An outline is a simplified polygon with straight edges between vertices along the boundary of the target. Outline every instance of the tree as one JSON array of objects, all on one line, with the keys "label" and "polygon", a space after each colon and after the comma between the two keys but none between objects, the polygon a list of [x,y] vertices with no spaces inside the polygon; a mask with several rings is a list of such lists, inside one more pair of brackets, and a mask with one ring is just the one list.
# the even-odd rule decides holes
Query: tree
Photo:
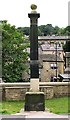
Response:
[{"label": "tree", "polygon": [[65,52],[70,52],[70,41],[69,39],[63,47],[64,51]]},{"label": "tree", "polygon": [[39,29],[41,33],[41,35],[44,35],[44,31],[45,25],[41,25],[40,24]]},{"label": "tree", "polygon": [[41,36],[42,34],[41,30],[40,29],[39,27],[38,30],[38,36]]},{"label": "tree", "polygon": [[65,35],[65,30],[62,26],[62,28],[59,28],[58,35],[63,35],[61,36]]},{"label": "tree", "polygon": [[52,35],[54,32],[54,26],[53,28],[52,24],[46,24],[48,25],[43,25],[39,26],[40,32],[41,30],[41,35],[45,35],[44,36],[48,35]]},{"label": "tree", "polygon": [[54,29],[52,25],[53,24],[48,24],[45,26],[44,33],[46,35],[52,35],[54,31]]},{"label": "tree", "polygon": [[65,34],[70,36],[70,26],[67,26],[65,29]]},{"label": "tree", "polygon": [[56,26],[54,28],[54,34],[57,35],[59,34],[59,28],[60,27]]},{"label": "tree", "polygon": [[17,29],[23,33],[23,34],[28,36],[29,34],[29,27],[20,27]]},{"label": "tree", "polygon": [[8,21],[2,21],[2,37],[3,35],[2,44],[2,74],[3,80],[5,80],[7,82],[16,82],[22,79],[22,73],[26,68],[25,63],[27,59],[28,54],[22,51],[27,47],[25,46],[27,45],[23,44],[24,40],[24,38],[23,34],[18,31],[15,27],[16,26],[11,26],[11,25],[6,22]]}]

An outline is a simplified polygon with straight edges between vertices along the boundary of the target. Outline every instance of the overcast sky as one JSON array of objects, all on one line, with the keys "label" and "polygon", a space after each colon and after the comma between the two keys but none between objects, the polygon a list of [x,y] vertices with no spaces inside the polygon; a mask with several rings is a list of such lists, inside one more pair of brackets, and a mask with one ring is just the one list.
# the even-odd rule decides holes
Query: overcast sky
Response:
[{"label": "overcast sky", "polygon": [[8,20],[8,21],[11,25],[15,25],[17,27],[21,27],[30,26],[30,21],[28,17],[28,13],[32,12],[31,11],[30,6],[32,4],[36,4],[37,6],[37,12],[40,13],[40,17],[38,23],[38,25],[42,25],[51,24],[54,26],[65,27],[68,25],[68,1],[70,0],[0,0],[0,20]]}]

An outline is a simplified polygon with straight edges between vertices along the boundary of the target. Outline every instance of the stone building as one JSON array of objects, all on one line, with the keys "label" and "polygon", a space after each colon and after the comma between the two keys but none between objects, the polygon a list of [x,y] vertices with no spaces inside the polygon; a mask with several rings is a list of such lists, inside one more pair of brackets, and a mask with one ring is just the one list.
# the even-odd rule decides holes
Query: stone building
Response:
[{"label": "stone building", "polygon": [[69,67],[70,69],[70,52],[66,52],[65,55],[66,67],[66,68]]},{"label": "stone building", "polygon": [[70,82],[70,52],[66,52],[65,55],[65,69],[63,74],[59,74],[59,76],[61,80],[62,81],[66,82]]},{"label": "stone building", "polygon": [[59,42],[61,44],[65,44],[66,42],[67,39],[68,41],[68,36],[57,36],[54,35],[50,36],[38,36],[38,39],[39,43],[51,42],[49,43],[54,42]]},{"label": "stone building", "polygon": [[[57,43],[57,47],[55,43],[51,43],[50,45],[49,43],[43,44],[41,45],[41,49],[42,49],[42,54],[53,54],[53,55],[57,54],[59,56],[63,59],[63,56],[64,56],[64,51],[63,51],[62,45],[58,43]],[[56,51],[56,50],[58,50]],[[56,53],[57,52],[57,53]]]},{"label": "stone building", "polygon": [[[61,44],[57,44],[57,50],[56,48],[56,44],[50,43],[52,44],[45,42],[47,43],[39,45],[38,51],[39,55],[39,64],[40,62],[39,67],[39,75],[40,81],[44,82],[48,82],[49,81],[50,82],[51,81],[51,77],[55,77],[56,76],[56,72],[57,72],[57,76],[58,78],[58,74],[63,74],[64,72],[64,59],[63,58],[64,54],[63,49]],[[26,52],[30,53],[30,48],[28,48],[27,47]],[[30,76],[30,71],[29,69],[28,79]]]},{"label": "stone building", "polygon": [[[43,68],[42,69],[40,69],[40,77],[42,82],[50,82],[51,81],[51,77],[55,77],[56,76],[56,69],[57,69],[57,76],[58,76],[58,74],[62,74],[64,72],[64,61],[61,58],[60,56],[57,56],[57,63],[56,63],[56,56],[52,54],[43,54],[40,56],[40,59],[43,61]],[[56,65],[57,64],[57,65]]]}]

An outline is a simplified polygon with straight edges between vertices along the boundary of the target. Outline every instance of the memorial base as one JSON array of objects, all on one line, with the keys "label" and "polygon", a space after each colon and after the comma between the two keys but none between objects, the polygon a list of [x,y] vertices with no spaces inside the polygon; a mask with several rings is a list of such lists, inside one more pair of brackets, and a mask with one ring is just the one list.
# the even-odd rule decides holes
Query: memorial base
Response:
[{"label": "memorial base", "polygon": [[44,93],[42,92],[26,92],[25,99],[25,109],[24,107],[25,111],[44,111],[45,109],[45,102]]}]

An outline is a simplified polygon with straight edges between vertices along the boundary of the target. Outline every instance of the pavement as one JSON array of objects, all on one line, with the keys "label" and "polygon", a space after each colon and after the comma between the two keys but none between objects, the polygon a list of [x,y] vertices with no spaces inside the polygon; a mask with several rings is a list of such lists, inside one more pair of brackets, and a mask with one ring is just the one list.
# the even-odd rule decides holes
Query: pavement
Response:
[{"label": "pavement", "polygon": [[59,118],[62,119],[60,118],[67,120],[68,120],[69,116],[70,115],[59,115],[48,112],[44,111],[45,112],[41,111],[36,112],[38,111],[29,111],[31,112],[26,112],[22,113],[24,112],[18,113],[15,115],[23,115],[21,114],[25,115],[25,118],[35,118],[39,119],[37,118],[41,119],[44,118],[42,119],[46,118],[49,119],[47,118],[51,119],[54,118],[52,119],[57,118],[55,119]]},{"label": "pavement", "polygon": [[36,120],[34,119],[39,120],[70,120],[70,115],[64,115],[66,114],[62,115],[56,115],[58,114],[51,113],[48,111],[37,111],[39,112],[35,111],[26,112],[23,110],[21,110],[20,113],[16,113],[15,115],[0,115],[0,120]]}]

